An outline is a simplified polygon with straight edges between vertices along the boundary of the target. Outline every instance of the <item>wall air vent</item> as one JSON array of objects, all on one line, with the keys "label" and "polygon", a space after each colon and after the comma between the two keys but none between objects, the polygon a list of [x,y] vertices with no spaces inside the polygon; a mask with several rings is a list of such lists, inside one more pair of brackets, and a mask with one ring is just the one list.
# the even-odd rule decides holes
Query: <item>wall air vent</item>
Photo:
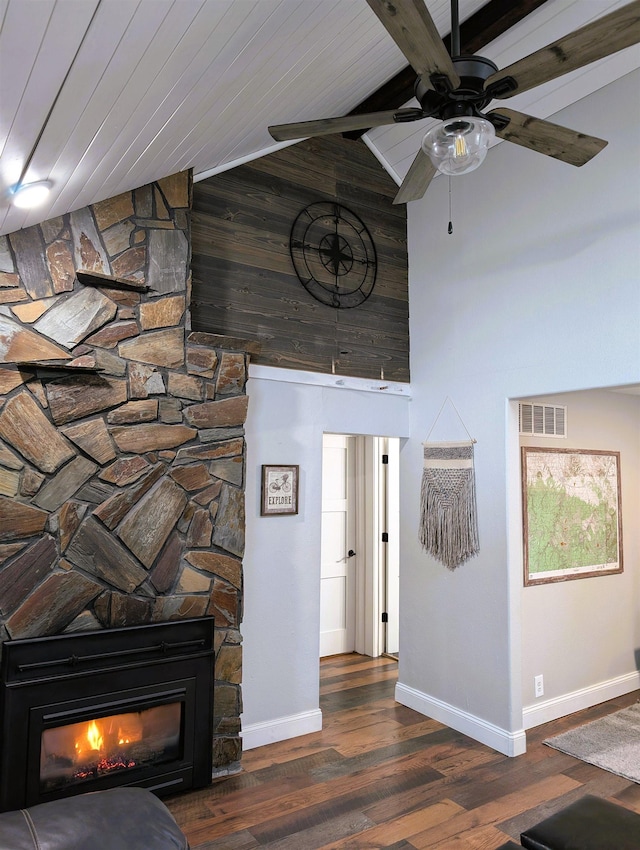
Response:
[{"label": "wall air vent", "polygon": [[519,403],[519,433],[522,435],[567,438],[567,406],[555,406],[543,404]]}]

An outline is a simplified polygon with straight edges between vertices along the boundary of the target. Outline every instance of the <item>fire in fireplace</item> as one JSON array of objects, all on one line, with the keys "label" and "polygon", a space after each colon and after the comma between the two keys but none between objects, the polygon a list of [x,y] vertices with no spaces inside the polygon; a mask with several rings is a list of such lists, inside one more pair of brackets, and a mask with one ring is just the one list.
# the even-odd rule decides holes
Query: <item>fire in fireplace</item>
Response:
[{"label": "fire in fireplace", "polygon": [[165,705],[73,723],[43,730],[41,741],[40,766],[40,789],[45,793],[75,783],[99,778],[113,771],[131,770],[149,765],[159,765],[172,762],[180,757],[182,707],[179,701]]},{"label": "fire in fireplace", "polygon": [[176,622],[9,642],[3,645],[0,702],[0,807],[2,811],[88,791],[122,785],[141,785],[162,794],[203,786],[211,781],[211,751],[213,704],[213,618],[209,617]]}]

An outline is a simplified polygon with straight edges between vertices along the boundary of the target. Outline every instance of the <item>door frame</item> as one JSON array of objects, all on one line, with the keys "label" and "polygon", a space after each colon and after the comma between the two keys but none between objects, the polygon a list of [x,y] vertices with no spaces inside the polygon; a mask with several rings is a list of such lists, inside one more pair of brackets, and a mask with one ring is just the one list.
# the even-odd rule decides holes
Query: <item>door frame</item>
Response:
[{"label": "door frame", "polygon": [[[389,650],[388,644],[399,631],[398,589],[397,584],[399,557],[399,439],[358,435],[344,435],[354,437],[353,448],[355,455],[355,486],[353,495],[355,515],[355,652],[376,658],[387,651],[396,651],[397,637]],[[382,622],[382,614],[386,609],[392,618],[391,635],[389,625]],[[382,454],[388,454],[392,464],[382,467]],[[386,530],[389,535],[389,543],[382,543],[382,534]]]},{"label": "door frame", "polygon": [[355,443],[356,457],[356,489],[355,498],[357,551],[359,555],[356,577],[356,652],[369,656],[376,657],[380,654],[379,647],[378,625],[381,620],[381,613],[377,566],[380,552],[380,536],[379,517],[376,509],[380,470],[376,462],[376,453],[372,437],[358,436]]},{"label": "door frame", "polygon": [[382,652],[397,654],[399,650],[399,591],[400,545],[399,474],[400,450],[400,440],[396,438],[381,438],[380,452],[387,455],[384,510],[385,516],[385,527],[388,534],[388,542],[385,548],[384,572],[380,577],[385,608],[388,614],[388,622],[383,625],[382,644]]}]

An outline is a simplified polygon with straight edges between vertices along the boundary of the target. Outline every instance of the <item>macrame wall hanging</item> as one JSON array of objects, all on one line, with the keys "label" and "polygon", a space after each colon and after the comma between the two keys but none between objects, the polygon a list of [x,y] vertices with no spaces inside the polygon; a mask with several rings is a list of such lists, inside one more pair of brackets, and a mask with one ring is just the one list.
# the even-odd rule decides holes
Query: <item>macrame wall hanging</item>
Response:
[{"label": "macrame wall hanging", "polygon": [[[479,552],[474,462],[474,440],[469,433],[451,399],[447,396],[423,445],[424,451],[419,537],[422,547],[451,571]],[[450,403],[468,435],[468,440],[456,442],[429,442],[429,438],[447,402]]]}]

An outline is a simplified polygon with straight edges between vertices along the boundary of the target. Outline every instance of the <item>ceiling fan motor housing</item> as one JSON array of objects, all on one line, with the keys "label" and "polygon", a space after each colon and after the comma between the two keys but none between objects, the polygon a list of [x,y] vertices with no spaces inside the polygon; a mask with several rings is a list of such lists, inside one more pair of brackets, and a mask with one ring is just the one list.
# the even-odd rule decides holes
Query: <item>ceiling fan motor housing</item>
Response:
[{"label": "ceiling fan motor housing", "polygon": [[456,90],[444,90],[440,80],[431,82],[435,88],[428,88],[418,76],[415,85],[415,95],[426,115],[444,120],[463,115],[479,115],[481,110],[489,103],[492,97],[484,88],[484,81],[498,70],[497,66],[490,60],[480,56],[464,55],[451,59],[461,82]]}]

